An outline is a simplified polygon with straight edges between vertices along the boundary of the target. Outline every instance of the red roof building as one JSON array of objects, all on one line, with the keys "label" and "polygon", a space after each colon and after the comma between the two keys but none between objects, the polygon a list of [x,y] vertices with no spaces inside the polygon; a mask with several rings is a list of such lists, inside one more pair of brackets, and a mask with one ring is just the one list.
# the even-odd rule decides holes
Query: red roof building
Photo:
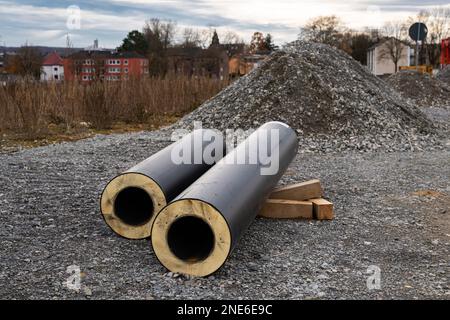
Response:
[{"label": "red roof building", "polygon": [[60,81],[64,80],[64,62],[62,58],[55,51],[46,56],[43,62],[42,68],[41,79],[43,81]]},{"label": "red roof building", "polygon": [[51,53],[44,59],[43,66],[52,66],[54,65],[63,66],[63,60],[56,52],[52,52],[54,53]]}]

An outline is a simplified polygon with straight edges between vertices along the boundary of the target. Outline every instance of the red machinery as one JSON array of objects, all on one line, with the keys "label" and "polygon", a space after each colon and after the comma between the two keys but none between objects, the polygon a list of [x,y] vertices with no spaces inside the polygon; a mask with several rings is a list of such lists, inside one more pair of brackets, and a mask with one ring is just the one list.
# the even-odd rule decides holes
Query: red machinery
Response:
[{"label": "red machinery", "polygon": [[441,53],[441,67],[445,67],[446,65],[450,65],[450,38],[442,40]]}]

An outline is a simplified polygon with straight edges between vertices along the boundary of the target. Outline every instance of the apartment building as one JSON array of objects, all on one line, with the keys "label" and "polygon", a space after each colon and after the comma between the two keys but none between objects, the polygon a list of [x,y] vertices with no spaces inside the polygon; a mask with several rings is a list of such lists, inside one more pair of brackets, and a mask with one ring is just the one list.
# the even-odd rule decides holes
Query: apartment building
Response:
[{"label": "apartment building", "polygon": [[145,57],[134,52],[126,52],[104,51],[94,50],[96,51],[82,51],[75,53],[64,59],[65,78],[68,80],[77,80],[88,83],[95,80],[116,81],[134,79],[138,79],[148,74],[149,66],[149,62]]}]

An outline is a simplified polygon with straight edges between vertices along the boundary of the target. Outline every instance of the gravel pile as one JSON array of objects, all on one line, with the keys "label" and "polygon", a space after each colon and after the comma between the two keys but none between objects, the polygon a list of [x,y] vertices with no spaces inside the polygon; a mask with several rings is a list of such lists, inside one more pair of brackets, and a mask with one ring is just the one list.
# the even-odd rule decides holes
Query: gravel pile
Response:
[{"label": "gravel pile", "polygon": [[386,81],[412,103],[420,107],[427,107],[448,105],[450,100],[450,87],[442,81],[431,77],[427,74],[423,74],[413,71],[402,71],[389,77]]},{"label": "gravel pile", "polygon": [[301,151],[306,152],[331,152],[347,150],[367,151],[372,150],[385,150],[389,151],[419,149],[425,146],[437,144],[434,134],[433,125],[421,111],[407,102],[384,82],[371,74],[362,66],[345,53],[325,45],[302,42],[294,42],[273,55],[258,68],[229,87],[195,111],[182,119],[176,126],[184,128],[192,126],[193,121],[202,121],[204,127],[214,128],[219,130],[240,128],[244,130],[257,127],[268,121],[277,120],[285,122],[298,130],[301,138]]},{"label": "gravel pile", "polygon": [[445,82],[450,85],[450,66],[447,66],[438,73],[436,77],[440,80]]}]

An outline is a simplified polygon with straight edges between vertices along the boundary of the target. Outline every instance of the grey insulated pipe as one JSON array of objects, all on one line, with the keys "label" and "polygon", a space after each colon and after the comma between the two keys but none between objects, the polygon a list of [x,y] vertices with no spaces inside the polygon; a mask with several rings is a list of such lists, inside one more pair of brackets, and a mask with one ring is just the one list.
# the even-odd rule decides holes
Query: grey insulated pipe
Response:
[{"label": "grey insulated pipe", "polygon": [[[156,216],[159,211],[222,158],[223,154],[208,153],[213,156],[206,159],[202,154],[210,149],[215,150],[212,146],[221,146],[224,151],[224,141],[218,141],[219,137],[211,130],[199,129],[186,136],[127,171],[113,179],[105,188],[101,197],[101,212],[106,223],[118,234],[129,239],[143,239],[151,236],[151,227]],[[175,162],[172,155],[184,157],[184,162],[177,158]]]},{"label": "grey insulated pipe", "polygon": [[215,272],[223,265],[243,234],[256,217],[262,205],[276,185],[296,155],[298,147],[296,132],[288,126],[279,122],[271,122],[262,126],[168,205],[157,215],[152,228],[152,245],[158,259],[166,268],[173,272],[197,276],[207,276]]}]

